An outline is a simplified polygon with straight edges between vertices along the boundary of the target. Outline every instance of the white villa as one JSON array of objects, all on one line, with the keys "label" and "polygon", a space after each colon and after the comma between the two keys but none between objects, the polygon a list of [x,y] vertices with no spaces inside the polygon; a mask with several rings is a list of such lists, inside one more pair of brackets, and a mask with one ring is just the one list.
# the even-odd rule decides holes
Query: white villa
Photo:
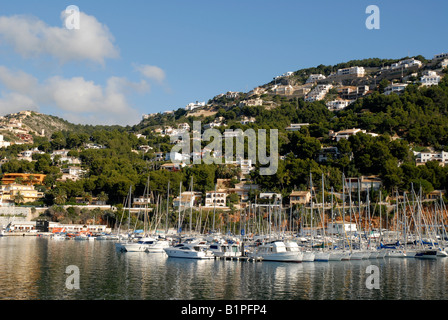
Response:
[{"label": "white villa", "polygon": [[432,71],[426,71],[422,73],[424,74],[423,75],[420,79],[423,86],[427,86],[438,85],[439,81],[440,83],[441,78],[436,72]]},{"label": "white villa", "polygon": [[353,101],[351,100],[335,99],[337,100],[334,100],[327,102],[326,106],[327,106],[329,110],[341,110],[345,108],[350,105]]},{"label": "white villa", "polygon": [[208,191],[207,193],[206,191],[205,207],[226,207],[226,202],[227,194],[226,192],[214,191]]},{"label": "white villa", "polygon": [[200,102],[196,101],[195,103],[189,103],[185,108],[185,110],[190,111],[194,110],[195,109],[201,107],[203,107],[207,104],[204,102]]},{"label": "white villa", "polygon": [[391,65],[391,69],[407,68],[416,67],[420,68],[422,66],[422,62],[413,58],[409,59],[402,60],[397,63],[395,63]]},{"label": "white villa", "polygon": [[290,124],[290,126],[286,128],[286,131],[298,131],[304,126],[309,126],[309,123],[300,123],[298,124]]},{"label": "white villa", "polygon": [[313,83],[320,80],[324,80],[327,78],[324,75],[320,74],[311,74],[307,80],[306,83]]},{"label": "white villa", "polygon": [[0,148],[7,147],[8,147],[12,144],[10,142],[4,141],[4,139],[3,135],[0,135]]},{"label": "white villa", "polygon": [[404,91],[408,85],[409,84],[404,84],[398,83],[400,84],[392,84],[385,88],[385,92],[384,93],[385,95],[389,95],[393,93],[399,94],[400,93]]},{"label": "white villa", "polygon": [[448,152],[443,152],[445,151],[439,152],[419,152],[413,151],[415,157],[416,165],[424,165],[426,162],[431,161],[436,161],[440,163],[442,165],[444,165],[448,163]]},{"label": "white villa", "polygon": [[329,131],[329,136],[336,140],[336,141],[340,141],[342,139],[347,139],[351,136],[361,132],[362,133],[368,134],[374,136],[378,136],[377,134],[373,133],[369,133],[365,130],[364,130],[358,128],[354,128],[350,129],[342,130],[338,132]]},{"label": "white villa", "polygon": [[347,75],[355,75],[358,77],[364,77],[365,75],[365,71],[364,67],[361,67],[355,66],[353,67],[341,69],[338,70],[337,73],[338,76]]},{"label": "white villa", "polygon": [[324,99],[326,95],[333,86],[330,84],[325,84],[321,85],[318,85],[310,92],[308,94],[305,98],[305,101],[312,102],[322,100]]}]

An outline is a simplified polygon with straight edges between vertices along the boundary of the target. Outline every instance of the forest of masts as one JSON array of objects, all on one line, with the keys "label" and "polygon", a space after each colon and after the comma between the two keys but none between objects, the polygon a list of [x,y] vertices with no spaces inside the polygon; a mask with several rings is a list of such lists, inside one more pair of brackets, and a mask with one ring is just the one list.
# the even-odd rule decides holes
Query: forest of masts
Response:
[{"label": "forest of masts", "polygon": [[[168,182],[168,191],[166,195],[149,191],[146,187],[144,195],[150,204],[137,213],[131,214],[131,187],[119,222],[114,226],[119,229],[130,231],[140,229],[145,234],[168,233],[169,229],[175,233],[185,235],[215,233],[239,235],[249,238],[255,235],[274,235],[281,237],[303,234],[303,230],[308,229],[311,233],[330,236],[326,230],[329,223],[348,223],[355,224],[358,231],[365,234],[376,232],[394,232],[395,236],[411,234],[421,237],[425,236],[446,236],[445,226],[447,219],[447,211],[442,195],[436,200],[423,200],[422,189],[400,193],[396,190],[393,203],[384,201],[380,190],[376,191],[376,201],[369,200],[374,194],[373,190],[361,190],[360,184],[354,187],[343,180],[342,192],[338,193],[334,192],[332,187],[326,192],[323,174],[321,182],[321,191],[314,187],[310,173],[309,188],[312,199],[306,204],[284,207],[281,199],[273,198],[250,202],[242,209],[234,210],[224,210],[215,206],[209,207],[184,207],[178,206],[177,211],[173,209],[170,193],[170,182]],[[179,185],[179,194],[182,194],[182,184]],[[190,191],[193,190],[193,179],[190,185]]]}]

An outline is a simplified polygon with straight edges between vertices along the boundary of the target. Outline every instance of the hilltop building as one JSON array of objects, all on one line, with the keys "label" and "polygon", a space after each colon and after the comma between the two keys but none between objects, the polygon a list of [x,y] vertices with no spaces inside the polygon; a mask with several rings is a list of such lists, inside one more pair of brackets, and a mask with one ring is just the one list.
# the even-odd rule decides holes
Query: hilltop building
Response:
[{"label": "hilltop building", "polygon": [[292,191],[289,197],[289,202],[290,206],[297,205],[297,204],[306,205],[310,203],[311,199],[311,192],[309,191]]},{"label": "hilltop building", "polygon": [[331,131],[329,132],[329,136],[338,141],[342,139],[347,139],[351,136],[360,133],[368,134],[374,136],[378,136],[378,134],[373,133],[369,133],[365,130],[364,130],[358,128],[354,128],[350,129],[342,130],[338,132]]},{"label": "hilltop building", "polygon": [[327,77],[321,74],[311,74],[307,80],[306,83],[312,83],[316,82],[320,80],[325,80],[326,78]]},{"label": "hilltop building", "polygon": [[393,93],[399,94],[403,92],[406,88],[409,85],[407,84],[403,84],[399,83],[397,84],[392,84],[386,87],[384,93],[385,95],[389,95]]},{"label": "hilltop building", "polygon": [[16,183],[9,183],[11,184],[1,185],[0,188],[0,194],[1,192],[0,201],[0,205],[11,205],[17,202],[22,203],[26,203],[38,201],[44,197],[44,193],[37,191],[33,185],[28,185]]},{"label": "hilltop building", "polygon": [[420,79],[423,86],[429,86],[438,85],[441,79],[441,77],[434,71],[425,71]]},{"label": "hilltop building", "polygon": [[11,144],[10,142],[6,141],[4,141],[4,136],[2,135],[0,135],[0,148],[6,147],[4,148],[6,148],[10,146]]},{"label": "hilltop building", "polygon": [[415,161],[417,166],[421,165],[425,165],[426,163],[430,161],[434,161],[439,162],[439,164],[443,166],[448,163],[448,152],[440,151],[442,152],[418,152],[414,151]]},{"label": "hilltop building", "polygon": [[2,179],[2,183],[3,185],[7,185],[15,183],[19,180],[21,184],[30,185],[43,185],[46,175],[42,174],[36,174],[14,173],[5,173]]}]

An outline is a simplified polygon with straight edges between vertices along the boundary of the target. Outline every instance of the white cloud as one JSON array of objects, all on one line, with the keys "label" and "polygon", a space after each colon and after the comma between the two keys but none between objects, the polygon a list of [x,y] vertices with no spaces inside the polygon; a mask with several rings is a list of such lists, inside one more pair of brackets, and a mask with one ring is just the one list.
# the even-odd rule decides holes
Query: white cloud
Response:
[{"label": "white cloud", "polygon": [[61,62],[88,60],[97,63],[104,64],[105,59],[119,57],[119,52],[113,43],[114,38],[107,27],[99,22],[95,17],[79,12],[80,28],[70,30],[65,27],[66,12],[61,12],[61,18],[63,23],[63,27],[55,27],[49,26],[44,22],[34,17],[20,15],[16,15],[8,17],[4,16],[0,16],[0,43],[5,43],[13,47],[17,53],[26,58],[31,58],[43,55],[49,55],[54,57]]},{"label": "white cloud", "polygon": [[[33,100],[26,96],[14,92],[12,93],[8,93],[4,94],[0,100],[0,115],[5,115],[7,114],[25,110],[32,110],[37,111],[36,107]],[[19,109],[18,106],[22,106]]]},{"label": "white cloud", "polygon": [[141,73],[146,78],[155,80],[160,83],[163,83],[166,77],[164,70],[156,66],[148,65],[140,65],[135,67],[135,69]]},{"label": "white cloud", "polygon": [[149,85],[144,81],[136,83],[120,77],[110,77],[104,86],[86,80],[82,77],[64,78],[56,76],[40,82],[34,77],[22,71],[12,71],[4,66],[0,66],[0,83],[8,90],[2,93],[0,100],[0,112],[4,114],[25,109],[45,107],[52,107],[70,116],[66,119],[85,119],[84,123],[107,124],[119,124],[124,125],[137,123],[139,119],[138,112],[128,103],[128,96],[134,93],[144,93],[149,91]]}]

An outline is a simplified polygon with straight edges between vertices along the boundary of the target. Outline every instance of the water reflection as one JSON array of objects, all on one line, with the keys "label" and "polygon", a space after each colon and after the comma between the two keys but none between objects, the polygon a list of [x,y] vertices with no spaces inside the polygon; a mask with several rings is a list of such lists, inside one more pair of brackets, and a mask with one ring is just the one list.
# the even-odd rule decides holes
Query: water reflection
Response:
[{"label": "water reflection", "polygon": [[[151,254],[143,252],[123,253],[117,252],[113,242],[105,241],[54,241],[46,238],[24,237],[2,237],[0,244],[0,299],[73,299],[92,300],[99,299],[114,300],[139,299],[160,300],[178,299],[187,300],[233,300],[315,300],[436,299],[447,299],[448,259],[429,260],[407,259],[392,259],[291,263],[226,261],[222,260],[194,260],[169,258],[163,253]],[[68,276],[65,271],[68,265],[76,265],[80,271],[80,290],[70,290],[66,288],[65,283]],[[369,265],[378,266],[380,290],[368,289],[366,285],[367,274],[366,270]]]}]

